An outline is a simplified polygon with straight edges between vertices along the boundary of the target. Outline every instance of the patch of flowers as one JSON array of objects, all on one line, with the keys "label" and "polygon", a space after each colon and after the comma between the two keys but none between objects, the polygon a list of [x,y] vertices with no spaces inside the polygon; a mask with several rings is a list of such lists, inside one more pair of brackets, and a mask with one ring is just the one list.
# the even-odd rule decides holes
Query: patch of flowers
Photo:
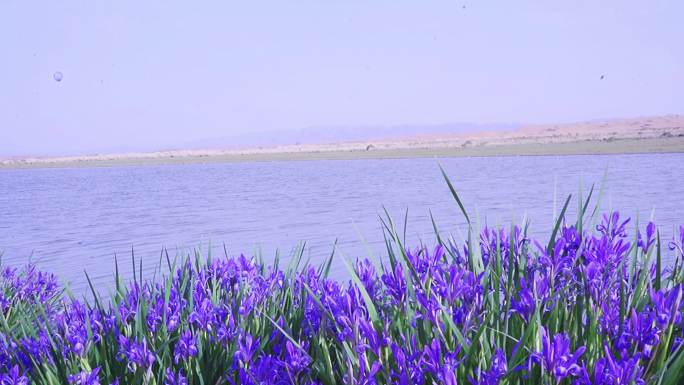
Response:
[{"label": "patch of flowers", "polygon": [[627,229],[630,222],[611,212],[588,232],[581,223],[560,225],[546,245],[529,238],[521,227],[486,229],[462,245],[440,240],[435,248],[404,248],[396,234],[388,234],[388,256],[381,262],[359,260],[350,266],[351,281],[343,282],[327,278],[328,262],[320,267],[293,267],[283,270],[247,257],[185,261],[178,266],[169,263],[168,276],[156,282],[135,281],[119,287],[109,301],[95,295],[87,301],[66,297],[53,276],[29,267],[21,270],[5,267],[0,278],[0,385],[35,384],[69,384],[80,385],[117,384],[209,385],[220,384],[466,384],[481,385],[504,384],[676,384],[684,382],[682,253],[684,249],[684,226],[671,242],[662,242],[653,223],[630,236]]}]

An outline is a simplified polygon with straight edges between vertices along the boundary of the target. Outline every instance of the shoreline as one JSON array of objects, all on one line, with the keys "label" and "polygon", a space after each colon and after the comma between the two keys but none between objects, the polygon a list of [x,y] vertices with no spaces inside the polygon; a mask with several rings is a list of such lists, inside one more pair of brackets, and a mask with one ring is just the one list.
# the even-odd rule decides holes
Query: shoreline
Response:
[{"label": "shoreline", "polygon": [[442,157],[487,157],[504,156],[601,155],[659,153],[684,153],[684,136],[654,138],[629,138],[593,139],[545,143],[538,142],[464,145],[433,145],[429,143],[400,146],[373,147],[367,150],[367,143],[357,143],[346,146],[306,146],[299,148],[274,148],[261,150],[229,151],[183,151],[140,154],[104,155],[76,158],[59,158],[0,161],[0,170],[21,169],[102,167],[119,166],[145,166],[183,164],[262,162],[328,160],[395,159]]}]

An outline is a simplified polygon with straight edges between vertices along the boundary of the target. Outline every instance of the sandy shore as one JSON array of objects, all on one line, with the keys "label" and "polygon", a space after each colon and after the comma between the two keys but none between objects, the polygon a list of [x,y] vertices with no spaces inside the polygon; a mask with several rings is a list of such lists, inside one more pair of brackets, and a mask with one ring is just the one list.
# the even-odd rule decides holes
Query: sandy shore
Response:
[{"label": "sandy shore", "polygon": [[361,142],[284,146],[235,150],[185,150],[142,153],[96,155],[73,157],[0,159],[0,168],[27,168],[165,164],[272,161],[331,159],[372,159],[426,157],[560,155],[639,153],[684,153],[684,116],[678,115],[556,125],[536,125],[503,132],[481,132],[453,135],[426,135],[408,138],[373,140]]}]

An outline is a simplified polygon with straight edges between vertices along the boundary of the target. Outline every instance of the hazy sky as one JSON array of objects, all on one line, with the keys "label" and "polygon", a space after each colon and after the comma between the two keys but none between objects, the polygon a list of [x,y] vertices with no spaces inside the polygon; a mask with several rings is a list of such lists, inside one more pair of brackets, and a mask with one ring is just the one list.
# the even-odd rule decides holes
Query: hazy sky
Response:
[{"label": "hazy sky", "polygon": [[[546,1],[238,1],[195,2],[149,1],[50,1],[4,0],[0,2],[0,155],[54,154],[151,149],[181,146],[203,139],[274,130],[290,130],[309,126],[421,124],[456,122],[555,122],[684,112],[684,1],[567,1],[565,5]],[[57,70],[64,74],[61,83],[52,78]]]}]

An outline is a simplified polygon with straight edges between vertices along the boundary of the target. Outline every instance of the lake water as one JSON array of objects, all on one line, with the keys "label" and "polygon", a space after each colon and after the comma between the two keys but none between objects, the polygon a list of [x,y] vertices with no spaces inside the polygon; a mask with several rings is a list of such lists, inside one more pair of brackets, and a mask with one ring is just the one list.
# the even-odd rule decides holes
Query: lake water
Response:
[{"label": "lake water", "polygon": [[[162,247],[166,247],[171,255],[192,253],[195,248],[223,255],[223,243],[230,255],[261,253],[269,261],[278,247],[285,257],[302,241],[308,242],[305,254],[315,263],[327,257],[336,238],[340,257],[382,256],[384,247],[379,217],[385,207],[402,227],[405,208],[409,208],[407,237],[412,245],[435,242],[429,215],[430,209],[443,233],[451,232],[458,240],[465,231],[464,220],[439,172],[438,163],[445,167],[471,216],[478,217],[482,225],[508,224],[526,215],[531,221],[532,234],[549,237],[555,205],[557,212],[569,192],[576,196],[582,184],[585,196],[592,183],[599,185],[607,169],[603,208],[612,207],[643,222],[654,216],[665,239],[671,239],[676,225],[684,224],[684,154],[537,157],[505,157],[237,163],[51,169],[0,170],[0,250],[4,251],[3,264],[20,265],[32,261],[43,269],[54,272],[76,292],[83,292],[87,284],[83,271],[87,271],[98,287],[112,287],[115,252],[119,257],[120,271],[131,277],[131,247],[143,262],[143,271],[149,276],[158,263]],[[344,278],[346,270],[340,262],[334,264],[333,274]],[[577,202],[572,200],[570,216],[573,220]]]}]

